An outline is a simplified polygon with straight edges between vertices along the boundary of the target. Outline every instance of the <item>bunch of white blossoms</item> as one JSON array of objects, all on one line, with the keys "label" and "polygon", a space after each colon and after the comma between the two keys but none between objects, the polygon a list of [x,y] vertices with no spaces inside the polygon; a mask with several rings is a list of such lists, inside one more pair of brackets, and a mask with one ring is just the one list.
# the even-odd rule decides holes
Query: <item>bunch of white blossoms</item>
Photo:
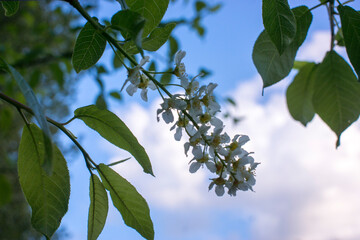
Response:
[{"label": "bunch of white blossoms", "polygon": [[[196,79],[200,74],[191,79],[187,75],[184,63],[182,61],[186,54],[186,51],[178,51],[175,56],[175,68],[173,72],[180,80],[179,86],[184,90],[184,94],[169,94],[168,98],[163,97],[163,102],[157,112],[157,120],[160,121],[159,114],[166,123],[176,122],[170,129],[175,131],[175,140],[180,141],[184,132],[188,135],[188,140],[184,145],[186,157],[190,149],[193,156],[190,162],[190,172],[194,173],[201,167],[205,167],[211,172],[216,174],[217,178],[212,178],[209,187],[210,191],[215,185],[215,193],[219,196],[223,196],[226,187],[229,195],[234,196],[236,195],[237,190],[253,190],[252,188],[255,184],[255,170],[258,164],[249,153],[241,147],[249,141],[249,137],[245,135],[236,135],[231,139],[226,132],[223,132],[224,124],[216,115],[220,110],[220,105],[216,102],[213,92],[217,85],[213,83],[201,86]],[[155,90],[157,85],[145,75],[141,73],[142,68],[150,59],[146,56],[141,60],[140,64],[133,68],[129,69],[128,76],[122,88],[122,90],[129,81],[130,83],[126,89],[127,93],[132,96],[136,92],[138,88],[142,89],[141,96],[144,101],[147,101],[147,88]]]},{"label": "bunch of white blossoms", "polygon": [[229,195],[234,196],[236,195],[237,190],[253,190],[252,187],[255,183],[255,169],[259,163],[255,163],[249,152],[248,152],[241,147],[250,139],[245,135],[237,135],[231,139],[226,132],[223,132],[224,124],[216,115],[220,110],[220,105],[216,102],[213,93],[218,84],[211,83],[200,87],[199,82],[195,80],[199,75],[190,80],[186,73],[185,66],[182,60],[186,56],[186,51],[178,51],[175,56],[175,68],[173,73],[180,79],[180,85],[184,90],[184,94],[175,94],[168,98],[164,98],[161,108],[157,110],[158,122],[160,113],[167,124],[176,121],[171,130],[175,129],[175,133],[174,137],[178,142],[182,137],[184,131],[188,135],[188,140],[184,145],[186,156],[191,149],[193,157],[190,163],[190,172],[194,173],[201,167],[205,167],[211,172],[217,174],[217,178],[212,178],[209,187],[210,191],[215,185],[215,191],[218,196],[223,196],[226,187]]}]

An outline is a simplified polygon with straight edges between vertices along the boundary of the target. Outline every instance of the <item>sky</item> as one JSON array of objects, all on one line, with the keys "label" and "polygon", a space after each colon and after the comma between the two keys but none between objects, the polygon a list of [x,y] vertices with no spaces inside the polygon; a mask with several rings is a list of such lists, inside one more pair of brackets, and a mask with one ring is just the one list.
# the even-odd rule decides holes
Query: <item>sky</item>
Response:
[{"label": "sky", "polygon": [[[340,147],[335,149],[336,135],[317,117],[305,127],[292,119],[287,109],[285,95],[286,89],[294,75],[265,90],[265,97],[261,96],[262,82],[251,60],[252,47],[258,35],[262,31],[261,10],[261,1],[227,1],[218,13],[203,20],[208,32],[201,40],[189,29],[181,27],[174,32],[180,40],[182,49],[188,52],[184,60],[188,74],[196,75],[202,65],[214,72],[209,81],[217,82],[216,94],[223,96],[232,96],[238,105],[236,109],[230,108],[234,115],[245,117],[237,126],[225,121],[225,131],[231,136],[239,133],[248,135],[251,140],[243,147],[248,151],[254,152],[253,156],[260,164],[257,168],[254,192],[238,192],[236,197],[217,197],[213,191],[208,191],[209,180],[212,176],[204,168],[193,174],[188,172],[190,158],[186,158],[183,149],[184,140],[179,142],[175,141],[169,125],[156,121],[156,112],[162,100],[154,92],[149,94],[149,103],[142,102],[137,93],[132,97],[125,97],[123,104],[111,102],[111,109],[124,121],[147,151],[156,177],[144,174],[134,158],[113,168],[134,185],[148,202],[157,240],[264,240],[351,240],[360,239],[360,147],[360,122],[355,122],[342,134]],[[79,153],[69,164],[72,188],[69,209],[62,224],[70,234],[69,239],[86,239],[89,198],[89,176]],[[314,10],[314,20],[307,40],[300,49],[297,56],[298,60],[321,61],[329,47],[329,28],[324,9]],[[93,132],[84,128],[80,121],[75,121],[68,126],[78,137],[95,161],[108,163],[129,157],[129,154],[116,148]],[[105,227],[99,239],[103,240],[122,239],[144,239],[133,230],[125,226],[119,214],[110,202],[110,209]],[[80,83],[77,101],[74,108],[93,103],[98,89],[93,81],[85,77]],[[174,5],[169,7],[166,18],[172,19],[191,13],[191,6]],[[121,72],[106,79],[106,88],[121,87],[127,73]],[[99,11],[100,15],[113,14],[117,5],[104,4]],[[109,52],[105,52],[103,62],[107,64]],[[298,6],[298,1],[290,1],[290,6]],[[359,2],[351,5],[356,9],[360,8]]]}]

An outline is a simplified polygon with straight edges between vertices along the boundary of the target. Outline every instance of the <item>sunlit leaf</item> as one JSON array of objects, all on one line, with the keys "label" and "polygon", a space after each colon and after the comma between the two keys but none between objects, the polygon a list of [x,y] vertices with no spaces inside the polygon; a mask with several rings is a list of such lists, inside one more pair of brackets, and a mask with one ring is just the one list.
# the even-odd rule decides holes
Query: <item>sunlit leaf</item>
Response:
[{"label": "sunlit leaf", "polygon": [[154,28],[158,26],[166,11],[170,0],[126,0],[126,2],[130,10],[134,11],[138,13],[143,16],[146,20],[146,21],[143,33],[143,37],[145,37],[152,32]]},{"label": "sunlit leaf", "polygon": [[336,134],[338,138],[336,146],[340,146],[340,136],[345,129],[358,119],[360,112],[360,84],[351,68],[345,60],[334,51],[330,51],[326,55],[322,63],[317,68],[314,74],[314,87],[313,104],[315,111],[322,119]]},{"label": "sunlit leaf", "polygon": [[340,16],[342,27],[342,31],[344,39],[346,49],[349,59],[357,74],[360,78],[360,13],[352,8],[348,6],[344,6],[338,5],[338,9]]},{"label": "sunlit leaf", "polygon": [[13,1],[15,0],[9,1],[8,1],[4,0],[6,1],[1,1],[1,3],[5,11],[5,16],[11,16],[13,15],[18,11],[19,7],[19,1]]},{"label": "sunlit leaf", "polygon": [[263,31],[258,38],[255,43],[252,55],[254,63],[258,71],[262,78],[264,88],[276,83],[286,77],[290,72],[294,64],[295,57],[298,49],[306,38],[308,30],[311,24],[312,20],[312,15],[308,8],[304,6],[300,6],[295,8],[292,10],[296,18],[297,28],[296,35],[291,43],[284,51],[282,55],[279,54],[277,49],[271,40],[267,32]]},{"label": "sunlit leaf", "polygon": [[90,181],[90,204],[88,218],[88,240],[96,240],[102,231],[105,224],[108,212],[108,199],[107,194],[105,188],[96,174],[91,174]]},{"label": "sunlit leaf", "polygon": [[102,36],[100,32],[94,28],[90,22],[87,22],[83,28],[80,32],[78,37],[77,37],[72,57],[72,61],[74,68],[77,73],[81,71],[89,68],[96,64],[101,57],[105,49],[106,45],[106,39]]},{"label": "sunlit leaf", "polygon": [[144,172],[148,173],[153,175],[151,164],[149,158],[144,149],[139,143],[136,138],[122,120],[113,113],[107,110],[102,110],[93,105],[88,106],[84,107],[75,110],[75,117],[82,120],[88,126],[96,131],[104,138],[118,147],[127,151],[132,154],[139,163],[143,168]]},{"label": "sunlit leaf", "polygon": [[129,182],[109,167],[104,164],[100,164],[98,167],[98,171],[105,187],[110,193],[113,204],[118,209],[121,214],[126,225],[135,229],[139,233],[146,239],[150,240],[154,239],[154,232],[153,225],[152,221],[150,217],[150,211],[148,205],[145,200]]},{"label": "sunlit leaf", "polygon": [[316,67],[315,63],[308,63],[303,66],[295,77],[293,81],[289,86],[286,93],[287,101],[288,108],[291,115],[294,119],[301,122],[305,126],[312,120],[315,114],[314,109],[312,104],[313,90],[313,82],[314,82],[313,78],[314,68]]},{"label": "sunlit leaf", "polygon": [[53,149],[52,146],[51,135],[44,111],[38,100],[35,95],[32,89],[27,82],[18,71],[17,71],[11,66],[7,64],[4,60],[0,58],[0,67],[9,73],[16,82],[25,98],[29,107],[32,109],[33,113],[41,128],[44,135],[44,143],[43,147],[45,148],[45,152],[43,164],[44,170],[48,173],[46,174],[51,174],[52,168]]},{"label": "sunlit leaf", "polygon": [[54,146],[53,172],[49,177],[41,166],[43,164],[44,146],[44,140],[42,132],[34,123],[28,126],[24,126],[22,137],[20,142],[18,160],[18,172],[20,184],[27,200],[31,208],[32,212],[31,222],[33,227],[39,232],[43,234],[50,239],[59,226],[62,218],[67,211],[70,192],[70,182],[68,168],[65,160],[58,148]]},{"label": "sunlit leaf", "polygon": [[296,21],[293,13],[290,8],[287,0],[263,0],[262,9],[263,24],[268,35],[276,47],[280,55],[283,53],[287,46],[289,46],[295,36],[296,32]]}]

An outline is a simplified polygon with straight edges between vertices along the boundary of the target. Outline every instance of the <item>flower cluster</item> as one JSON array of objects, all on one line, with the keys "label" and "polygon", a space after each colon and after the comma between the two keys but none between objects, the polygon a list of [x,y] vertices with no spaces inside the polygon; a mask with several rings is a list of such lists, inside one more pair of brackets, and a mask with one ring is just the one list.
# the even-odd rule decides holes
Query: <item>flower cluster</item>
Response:
[{"label": "flower cluster", "polygon": [[[249,141],[249,137],[245,135],[237,135],[232,138],[224,131],[224,123],[215,115],[222,109],[212,93],[218,84],[212,83],[201,86],[197,80],[198,75],[191,79],[187,75],[185,66],[182,60],[186,56],[186,51],[178,51],[175,56],[175,68],[173,72],[181,82],[177,85],[183,89],[184,93],[178,94],[168,94],[169,97],[163,97],[163,102],[157,112],[157,120],[160,121],[160,115],[167,124],[174,123],[170,130],[175,130],[174,138],[179,142],[185,132],[189,140],[184,144],[185,154],[187,157],[190,150],[193,156],[190,162],[189,172],[194,173],[201,167],[205,167],[211,172],[217,175],[217,178],[212,178],[209,187],[210,191],[215,185],[215,193],[219,196],[223,196],[226,187],[229,195],[234,196],[236,195],[237,190],[251,190],[255,183],[255,169],[259,163],[256,163],[250,153],[243,149],[243,145]],[[140,72],[144,64],[149,61],[149,57],[144,57],[136,67],[129,70],[128,76],[122,88],[122,90],[129,81],[130,83],[126,90],[131,97],[136,92],[138,88],[142,89],[141,96],[144,101],[147,101],[147,88],[156,89],[155,84],[145,75]],[[154,80],[157,85],[159,83]]]},{"label": "flower cluster", "polygon": [[252,187],[255,183],[254,175],[256,166],[260,163],[255,163],[253,157],[245,150],[241,147],[250,139],[245,135],[237,135],[231,139],[226,132],[223,132],[224,124],[216,115],[220,110],[220,106],[216,101],[213,92],[218,84],[211,83],[202,87],[196,79],[198,76],[190,79],[186,73],[185,66],[182,60],[186,55],[185,51],[178,51],[175,56],[175,68],[173,73],[180,79],[180,85],[184,90],[184,94],[176,94],[164,99],[160,109],[157,110],[158,122],[160,113],[166,123],[176,122],[170,129],[176,131],[174,136],[177,141],[181,139],[184,131],[188,136],[188,140],[184,145],[186,156],[191,149],[193,157],[190,163],[190,172],[194,173],[201,167],[205,167],[211,172],[217,174],[218,178],[213,178],[209,186],[210,191],[215,185],[215,191],[218,196],[223,196],[226,187],[229,195],[235,196],[238,190],[253,190]]},{"label": "flower cluster", "polygon": [[149,62],[149,57],[145,56],[136,67],[128,70],[128,77],[125,81],[123,87],[122,85],[121,92],[125,86],[129,81],[130,83],[126,89],[127,93],[131,96],[138,90],[136,89],[142,89],[141,93],[141,97],[144,101],[148,101],[147,95],[148,87],[153,90],[156,90],[156,87],[154,83],[145,75],[140,73],[141,68],[148,62]]}]

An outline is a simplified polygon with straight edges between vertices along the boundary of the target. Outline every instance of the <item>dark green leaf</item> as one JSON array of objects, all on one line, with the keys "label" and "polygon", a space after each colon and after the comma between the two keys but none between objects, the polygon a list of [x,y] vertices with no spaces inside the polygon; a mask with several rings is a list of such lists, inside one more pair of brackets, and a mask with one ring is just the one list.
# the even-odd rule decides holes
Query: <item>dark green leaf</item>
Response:
[{"label": "dark green leaf", "polygon": [[170,24],[166,24],[164,27],[160,27],[153,29],[155,30],[151,32],[150,36],[144,39],[143,42],[143,48],[146,50],[151,51],[155,51],[159,49],[163,44],[165,44],[169,37],[173,29],[175,28],[176,24],[174,23],[168,23]]},{"label": "dark green leaf", "polygon": [[[142,47],[144,50],[151,51],[155,51],[159,49],[163,44],[165,44],[169,37],[172,31],[176,25],[175,23],[170,23],[162,27],[155,28],[153,32],[147,38],[143,39],[142,43]],[[124,47],[129,54],[134,54],[138,53],[138,51],[136,47],[133,43],[129,42],[127,43],[126,43]]]},{"label": "dark green leaf", "polygon": [[335,36],[336,44],[339,46],[345,47],[345,43],[344,38],[342,31],[342,29],[338,29],[338,30]]},{"label": "dark green leaf", "polygon": [[201,1],[196,1],[195,6],[197,12],[199,12],[205,8],[207,7],[205,6],[207,6],[205,2]]},{"label": "dark green leaf", "polygon": [[210,8],[209,9],[210,12],[215,12],[219,10],[222,6],[222,4],[216,4],[216,5]]},{"label": "dark green leaf", "polygon": [[125,39],[132,39],[135,44],[135,45],[140,53],[142,50],[142,35],[145,24],[145,18],[137,12],[129,10],[122,10],[113,15],[112,19],[111,20],[112,28],[120,30]]},{"label": "dark green leaf", "polygon": [[1,207],[11,201],[12,193],[12,188],[10,183],[8,179],[7,179],[5,175],[0,174],[0,207]]},{"label": "dark green leaf", "polygon": [[174,37],[170,36],[169,39],[169,58],[172,59],[173,59],[174,56],[179,49],[179,45],[177,40]]},{"label": "dark green leaf", "polygon": [[103,185],[100,180],[95,174],[91,174],[90,181],[90,204],[88,218],[88,240],[96,240],[102,231],[105,224],[108,212],[108,199],[107,194]]},{"label": "dark green leaf", "polygon": [[348,6],[344,6],[338,5],[338,9],[340,16],[342,26],[342,30],[345,43],[346,50],[349,57],[349,59],[357,74],[360,78],[360,13]]},{"label": "dark green leaf", "polygon": [[294,119],[301,122],[305,126],[314,118],[315,112],[312,104],[313,90],[313,73],[316,66],[315,63],[308,63],[303,66],[295,77],[293,81],[289,86],[286,93],[287,101],[288,108],[290,113]]},{"label": "dark green leaf", "polygon": [[[168,73],[163,73],[165,74],[162,74],[160,79],[160,83],[165,85],[170,83],[172,78],[173,74]],[[167,71],[165,72],[170,72],[174,70],[172,69],[167,69]]]},{"label": "dark green leaf", "polygon": [[84,107],[75,110],[75,117],[80,119],[85,122],[85,124],[96,131],[104,138],[118,147],[127,151],[132,154],[139,163],[143,168],[144,172],[148,173],[153,175],[151,164],[149,158],[144,149],[139,143],[136,138],[128,128],[122,121],[121,119],[111,112],[107,110],[101,110],[93,105],[88,106]]},{"label": "dark green leaf", "polygon": [[52,161],[53,155],[52,150],[53,152],[52,145],[51,136],[49,128],[44,111],[42,107],[38,101],[34,93],[29,85],[19,72],[18,72],[11,66],[7,64],[4,60],[0,58],[0,69],[2,68],[8,72],[13,78],[16,82],[25,98],[29,106],[32,110],[41,128],[44,135],[45,143],[43,147],[45,148],[45,152],[43,164],[44,169],[50,176],[52,169]]},{"label": "dark green leaf", "polygon": [[281,56],[287,46],[289,46],[295,36],[296,32],[296,21],[293,12],[291,11],[287,0],[263,0],[262,9],[262,14],[264,27],[270,38],[276,47]]},{"label": "dark green leaf", "polygon": [[106,46],[106,42],[105,38],[101,34],[101,33],[94,28],[90,22],[85,24],[78,37],[75,44],[74,51],[72,57],[72,62],[75,70],[78,74],[82,70],[88,69],[98,62],[102,55],[104,51]]},{"label": "dark green leaf", "polygon": [[106,109],[108,108],[107,105],[105,98],[103,94],[104,93],[100,93],[96,99],[96,103],[95,104],[97,108],[102,109]]},{"label": "dark green leaf", "polygon": [[52,175],[48,176],[42,168],[44,151],[44,140],[42,131],[34,124],[24,127],[19,149],[18,164],[18,172],[20,184],[27,200],[32,210],[32,215],[31,219],[32,225],[35,229],[50,239],[60,224],[62,218],[67,211],[70,192],[70,182],[68,168],[65,160],[58,148],[54,144],[53,149],[54,154]]},{"label": "dark green leaf", "polygon": [[1,3],[5,11],[5,16],[11,16],[15,14],[18,10],[19,6],[19,1],[8,1],[4,0],[6,1],[1,1]]},{"label": "dark green leaf", "polygon": [[334,51],[328,52],[323,61],[317,68],[314,74],[314,87],[313,104],[315,111],[322,119],[336,134],[338,138],[336,146],[340,146],[340,136],[344,130],[352,124],[359,117],[360,109],[360,83],[358,83],[356,77],[351,68],[343,58]]},{"label": "dark green leaf", "polygon": [[145,37],[152,32],[154,28],[158,26],[161,20],[167,9],[169,2],[169,0],[135,0],[126,0],[126,2],[130,10],[134,11],[138,13],[143,16],[146,20],[146,21],[143,33],[143,37]]},{"label": "dark green leaf", "polygon": [[119,68],[123,66],[124,56],[120,53],[118,51],[116,55],[114,52],[113,63],[113,67],[115,68]]},{"label": "dark green leaf", "polygon": [[54,78],[60,87],[63,87],[64,85],[64,74],[60,66],[58,65],[60,64],[51,64],[50,67],[51,72],[52,70],[52,74]]},{"label": "dark green leaf", "polygon": [[112,91],[111,93],[110,91],[110,96],[116,99],[121,100],[122,99],[121,94],[117,91]]},{"label": "dark green leaf", "polygon": [[295,57],[298,49],[306,38],[307,32],[311,24],[312,20],[312,15],[308,8],[304,6],[300,6],[295,8],[292,10],[296,18],[297,26],[297,31],[293,41],[291,43],[285,50],[281,56],[279,54],[277,49],[271,40],[266,31],[263,31],[258,38],[255,43],[252,55],[254,63],[258,71],[262,78],[263,82],[263,88],[267,87],[281,80],[287,76],[290,72],[294,64]]},{"label": "dark green leaf", "polygon": [[98,167],[98,171],[105,187],[110,193],[113,204],[118,209],[121,214],[126,225],[135,229],[139,233],[146,239],[150,240],[154,239],[154,232],[153,225],[152,221],[150,217],[150,211],[148,206],[145,200],[129,182],[113,170],[104,164],[100,164]]}]

